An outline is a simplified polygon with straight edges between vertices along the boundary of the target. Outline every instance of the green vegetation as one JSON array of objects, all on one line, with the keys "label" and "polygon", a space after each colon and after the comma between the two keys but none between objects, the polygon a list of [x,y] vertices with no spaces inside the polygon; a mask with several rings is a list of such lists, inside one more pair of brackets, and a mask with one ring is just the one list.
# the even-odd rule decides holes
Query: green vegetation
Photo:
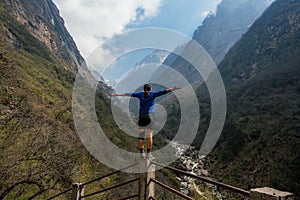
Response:
[{"label": "green vegetation", "polygon": [[218,146],[212,156],[215,160],[213,171],[215,176],[229,183],[248,189],[258,187],[268,186],[281,190],[293,192],[296,196],[296,200],[300,198],[298,189],[300,185],[299,178],[299,147],[300,143],[299,136],[299,101],[300,97],[299,82],[300,45],[299,30],[299,17],[300,4],[296,1],[278,1],[258,20],[254,24],[239,42],[233,47],[219,66],[227,89],[228,113],[223,133]]},{"label": "green vegetation", "polygon": [[5,23],[5,27],[7,28],[11,35],[11,36],[15,43],[13,44],[17,47],[15,48],[20,48],[40,57],[48,59],[50,61],[52,60],[50,52],[46,46],[46,45],[40,42],[33,36],[30,33],[27,29],[12,17],[8,12],[8,10],[7,10],[0,12],[0,20]]},{"label": "green vegetation", "polygon": [[[60,81],[51,82],[51,78],[47,75],[52,73],[50,62],[20,49],[17,53],[3,42],[1,42],[2,61],[0,70],[1,76],[0,89],[1,87],[1,120],[0,124],[1,130],[0,134],[1,152],[1,199],[28,199],[44,193],[50,189],[64,188],[72,182],[72,170],[77,164],[78,160],[84,151],[80,149],[80,144],[76,141],[70,117],[61,118],[61,120],[55,119],[62,110],[68,110],[70,106],[70,94]],[[80,152],[77,156],[76,150]],[[73,157],[78,158],[73,161]],[[50,99],[53,98],[55,102]]]},{"label": "green vegetation", "polygon": [[[0,146],[1,150],[0,167],[0,199],[44,199],[71,187],[72,183],[88,181],[113,171],[92,158],[82,145],[76,133],[73,121],[72,110],[72,94],[75,71],[68,71],[71,67],[64,67],[64,61],[51,54],[45,45],[31,35],[23,25],[19,23],[3,9],[1,0],[0,15],[0,112]],[[106,130],[111,138],[123,147],[135,150],[136,141],[121,134],[120,130],[116,129],[109,110],[109,99],[104,95],[98,94],[96,98],[96,107],[99,108],[98,117],[106,126]],[[124,174],[119,176],[113,176],[104,180],[100,183],[96,183],[87,188],[87,192],[105,188],[113,184],[121,177],[128,177]],[[60,198],[67,199],[67,195]],[[115,196],[121,195],[119,191]]]},{"label": "green vegetation", "polygon": [[[223,182],[246,189],[269,186],[277,189],[294,193],[296,199],[300,199],[299,189],[300,185],[300,163],[299,159],[300,151],[300,139],[299,135],[300,119],[300,73],[299,69],[300,61],[299,57],[300,51],[300,1],[277,1],[251,26],[249,30],[232,48],[218,67],[224,80],[227,96],[227,115],[224,129],[216,147],[209,157],[211,172],[215,178]],[[200,103],[201,119],[197,137],[194,141],[194,145],[200,147],[210,119],[210,102],[208,93],[204,84],[195,89]],[[169,126],[166,133],[170,139],[177,130]],[[171,112],[176,116],[177,108],[173,107]]]},{"label": "green vegetation", "polygon": [[[300,116],[299,56],[300,34],[300,5],[299,1],[277,1],[250,29],[244,36],[231,50],[219,67],[226,87],[228,104],[228,110],[224,130],[215,150],[210,156],[211,171],[216,178],[224,182],[247,189],[266,186],[293,192],[299,200],[300,176],[299,138]],[[85,182],[113,171],[95,160],[85,149],[77,136],[72,117],[72,92],[75,75],[72,67],[65,67],[65,62],[54,55],[21,24],[4,9],[3,1],[0,1],[0,145],[1,152],[0,163],[0,199],[44,199],[70,187],[73,182]],[[127,135],[117,128],[110,110],[110,101],[104,94],[97,92],[95,102],[97,116],[102,128],[113,143],[129,151],[136,151],[136,139]],[[165,145],[164,136],[171,140],[177,131],[181,114],[178,108],[178,102],[165,100],[168,115],[167,122],[162,132],[154,137],[155,148]],[[195,86],[201,113],[201,119],[197,136],[193,143],[196,147],[200,147],[210,120],[210,99],[205,85]],[[124,173],[107,179],[88,188],[86,192],[92,192],[126,180],[130,175]],[[172,174],[163,169],[156,174],[166,178],[172,186],[178,187],[178,183]],[[114,193],[104,195],[114,198],[124,191],[132,191],[129,185],[126,189],[121,189]],[[65,195],[60,199],[68,199]]]}]

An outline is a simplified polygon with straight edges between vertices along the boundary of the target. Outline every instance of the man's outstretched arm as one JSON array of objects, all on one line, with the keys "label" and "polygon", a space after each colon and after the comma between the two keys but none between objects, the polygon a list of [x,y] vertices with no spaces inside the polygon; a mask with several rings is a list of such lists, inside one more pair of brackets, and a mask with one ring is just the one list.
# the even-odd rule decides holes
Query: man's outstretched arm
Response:
[{"label": "man's outstretched arm", "polygon": [[175,90],[181,89],[181,87],[174,86],[173,88],[169,88],[164,90],[156,91],[158,92],[153,92],[154,96],[154,97],[158,97],[162,95],[166,94]]},{"label": "man's outstretched arm", "polygon": [[168,94],[169,91],[170,92],[174,91],[175,90],[181,89],[181,87],[173,86],[175,87],[166,89]]},{"label": "man's outstretched arm", "polygon": [[131,93],[115,93],[113,94],[111,95],[113,96],[131,96]]}]

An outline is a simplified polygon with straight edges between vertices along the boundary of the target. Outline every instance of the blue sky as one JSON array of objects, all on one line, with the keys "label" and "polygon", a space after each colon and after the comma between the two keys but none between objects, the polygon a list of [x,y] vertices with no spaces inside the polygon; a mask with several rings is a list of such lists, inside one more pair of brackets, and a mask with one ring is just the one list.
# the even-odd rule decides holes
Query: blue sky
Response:
[{"label": "blue sky", "polygon": [[220,0],[178,0],[174,1],[168,0],[163,2],[161,7],[157,16],[152,18],[151,19],[140,24],[140,27],[149,26],[162,27],[172,29],[183,33],[189,35],[187,36],[191,36],[196,29],[201,24],[203,20],[206,16],[209,11],[215,10],[216,7]]},{"label": "blue sky", "polygon": [[64,19],[66,26],[76,43],[83,57],[87,57],[97,46],[106,39],[112,37],[116,34],[119,34],[126,30],[131,28],[152,27],[159,27],[172,29],[191,36],[196,29],[202,22],[207,13],[215,9],[217,5],[221,0],[135,0],[57,0],[53,0],[59,9],[61,15]]},{"label": "blue sky", "polygon": [[[214,12],[217,6],[222,0],[134,0],[53,0],[60,11],[60,15],[64,18],[65,25],[75,41],[80,52],[84,58],[88,59],[89,55],[102,43],[111,38],[126,31],[134,28],[153,27],[158,27],[165,28],[177,31],[191,37],[196,29],[201,25],[203,20],[209,12]],[[113,64],[106,70],[106,74],[101,75],[106,79],[117,79],[127,72],[147,54],[151,52],[148,50],[142,50],[127,55]],[[99,57],[104,60],[110,57],[104,53]]]}]

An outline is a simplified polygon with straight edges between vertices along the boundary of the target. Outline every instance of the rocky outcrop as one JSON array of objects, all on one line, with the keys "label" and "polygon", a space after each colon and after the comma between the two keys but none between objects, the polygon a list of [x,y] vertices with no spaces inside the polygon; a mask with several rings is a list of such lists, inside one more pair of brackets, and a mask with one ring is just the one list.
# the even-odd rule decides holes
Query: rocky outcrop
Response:
[{"label": "rocky outcrop", "polygon": [[79,67],[86,69],[86,66],[83,64],[84,60],[80,54],[74,41],[64,25],[64,20],[59,16],[59,11],[55,5],[51,0],[33,0],[29,1],[23,0],[5,0],[9,12],[13,14],[18,22],[24,26],[32,35],[47,46],[51,52],[55,54],[57,57],[62,59],[66,63],[65,67],[71,69],[77,71]]}]

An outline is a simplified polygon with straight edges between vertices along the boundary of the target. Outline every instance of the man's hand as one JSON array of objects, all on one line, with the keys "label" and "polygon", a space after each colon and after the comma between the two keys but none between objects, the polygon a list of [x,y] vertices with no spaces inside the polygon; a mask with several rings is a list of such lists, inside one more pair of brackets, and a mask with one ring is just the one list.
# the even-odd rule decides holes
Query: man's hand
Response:
[{"label": "man's hand", "polygon": [[177,90],[182,88],[180,87],[174,86],[172,89],[172,91]]},{"label": "man's hand", "polygon": [[180,87],[175,86],[172,88],[167,89],[167,92],[169,92],[180,89],[182,88]]}]

